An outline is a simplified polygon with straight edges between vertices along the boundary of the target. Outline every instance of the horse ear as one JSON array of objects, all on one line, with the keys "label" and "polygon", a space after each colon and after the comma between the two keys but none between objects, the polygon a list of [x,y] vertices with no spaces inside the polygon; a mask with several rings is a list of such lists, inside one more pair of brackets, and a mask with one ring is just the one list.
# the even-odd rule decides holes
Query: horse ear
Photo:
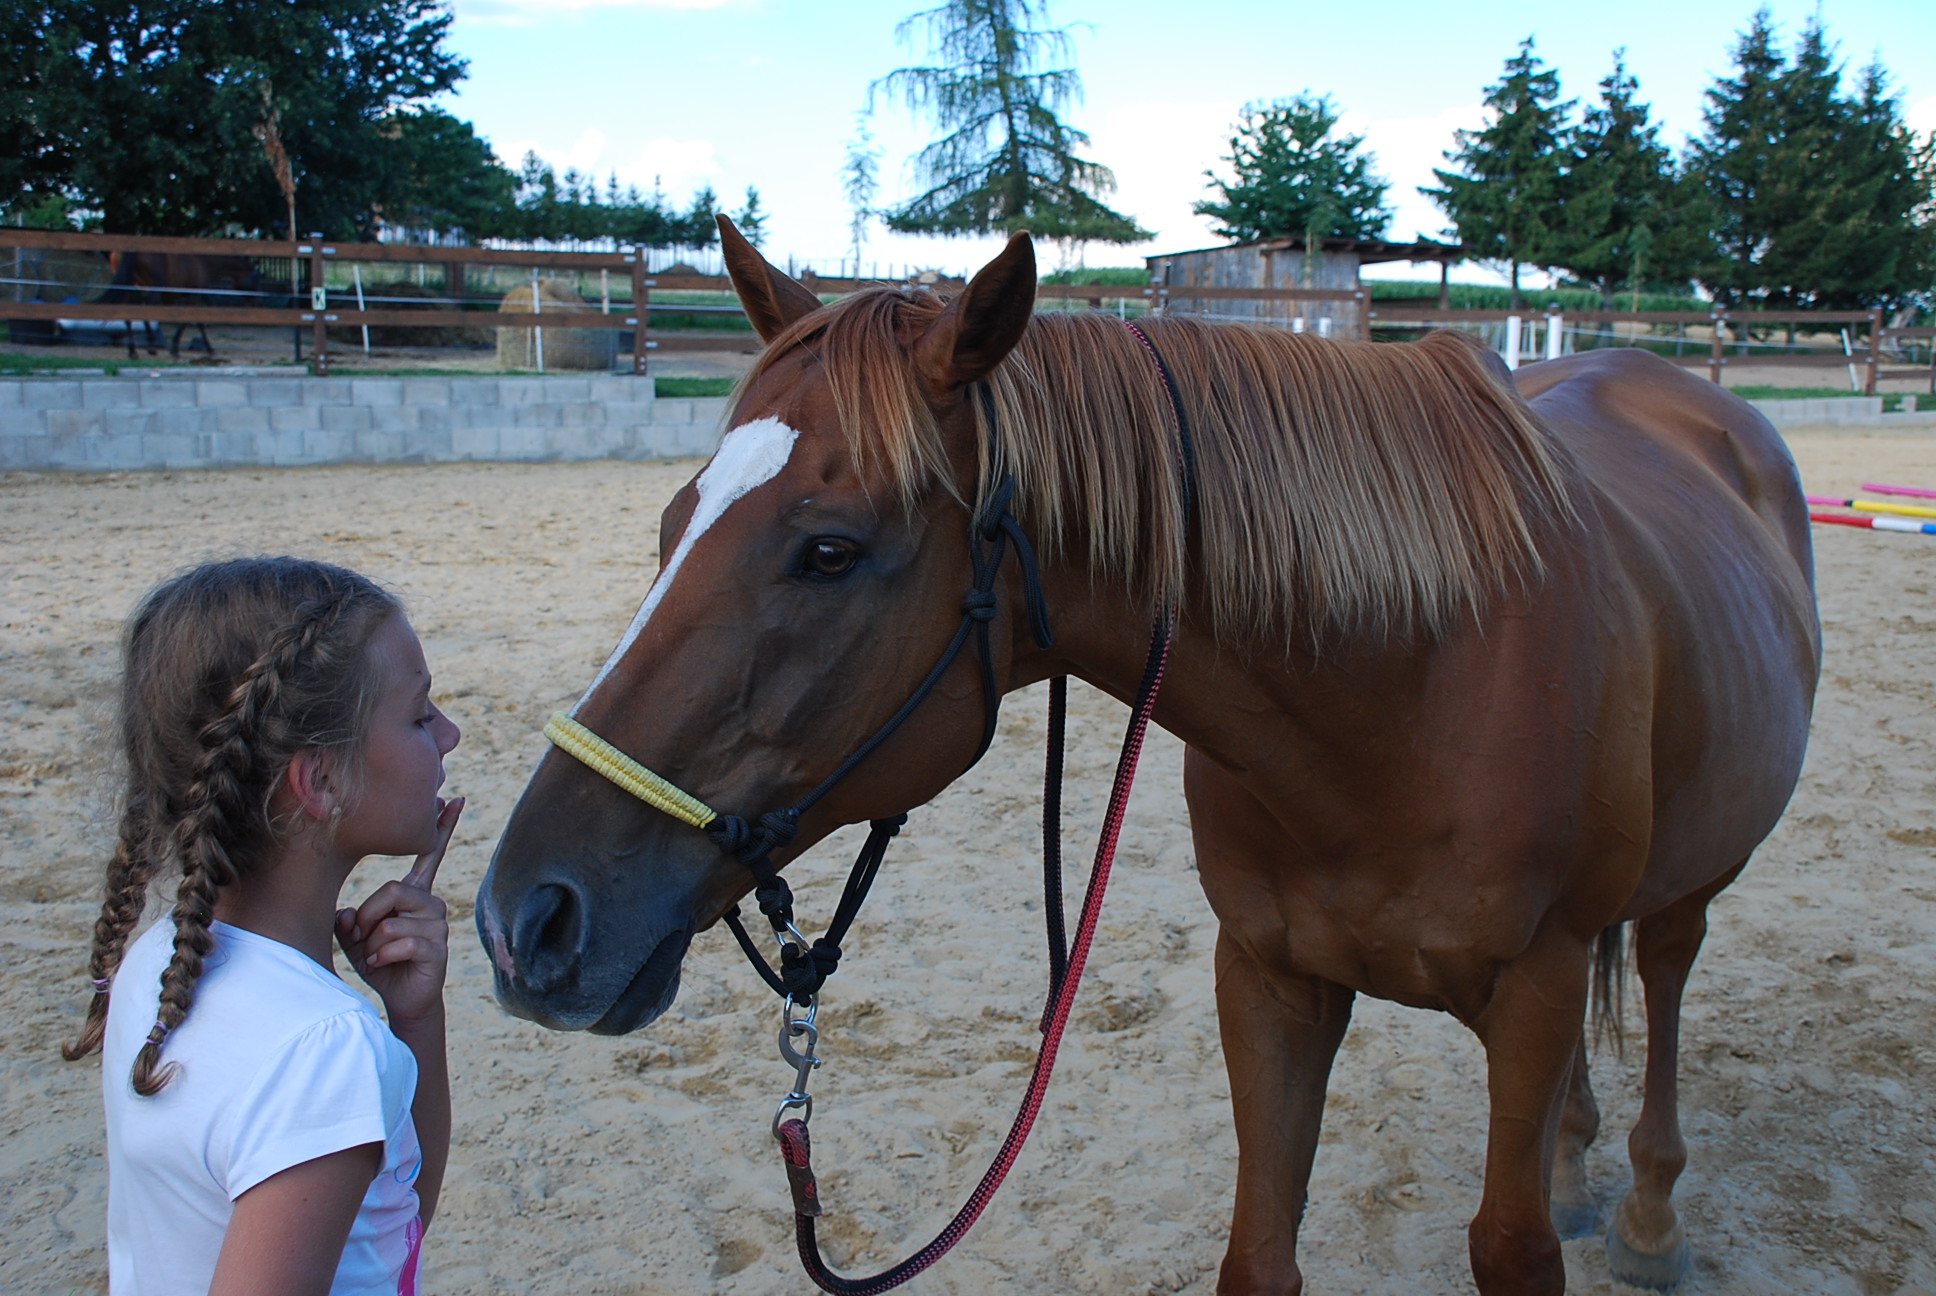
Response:
[{"label": "horse ear", "polygon": [[975,275],[961,294],[951,301],[933,325],[914,343],[912,359],[934,396],[945,396],[990,374],[1019,341],[1033,314],[1037,275],[1032,243],[1026,231],[1014,233],[1002,253]]},{"label": "horse ear", "polygon": [[726,267],[748,318],[763,341],[769,341],[797,320],[823,306],[816,295],[769,263],[746,239],[727,216],[719,214],[717,218]]}]

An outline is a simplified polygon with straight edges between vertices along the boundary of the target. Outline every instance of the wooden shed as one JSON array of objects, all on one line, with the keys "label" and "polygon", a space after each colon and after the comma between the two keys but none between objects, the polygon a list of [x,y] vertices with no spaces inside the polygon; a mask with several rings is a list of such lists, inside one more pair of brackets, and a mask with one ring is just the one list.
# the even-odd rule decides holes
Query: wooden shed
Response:
[{"label": "wooden shed", "polygon": [[1147,257],[1155,302],[1174,312],[1270,324],[1330,336],[1361,338],[1367,336],[1366,291],[1360,274],[1363,265],[1399,261],[1439,265],[1441,305],[1446,304],[1448,267],[1466,256],[1461,246],[1423,240],[1411,243],[1325,238],[1312,255],[1299,235]]}]

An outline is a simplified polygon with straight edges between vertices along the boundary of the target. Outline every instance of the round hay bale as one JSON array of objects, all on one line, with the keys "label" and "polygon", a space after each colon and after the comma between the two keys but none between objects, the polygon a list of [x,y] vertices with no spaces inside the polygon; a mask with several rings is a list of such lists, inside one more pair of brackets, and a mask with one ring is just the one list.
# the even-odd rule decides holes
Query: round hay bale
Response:
[{"label": "round hay bale", "polygon": [[[602,371],[614,367],[617,355],[616,320],[614,329],[574,329],[545,327],[543,340],[544,368],[549,371]],[[529,327],[501,327],[496,330],[497,367],[507,370],[537,370],[536,330]],[[571,288],[553,279],[537,280],[540,313],[588,310],[588,303]],[[527,313],[533,309],[533,288],[527,284],[506,294],[500,301],[500,310]]]}]

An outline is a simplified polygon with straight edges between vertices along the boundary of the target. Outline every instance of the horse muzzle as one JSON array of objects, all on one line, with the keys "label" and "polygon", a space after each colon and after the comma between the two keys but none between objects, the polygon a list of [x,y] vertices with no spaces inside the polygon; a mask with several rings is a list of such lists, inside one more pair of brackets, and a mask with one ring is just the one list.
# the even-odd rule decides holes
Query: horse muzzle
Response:
[{"label": "horse muzzle", "polygon": [[477,931],[492,963],[496,998],[507,1011],[553,1029],[617,1035],[636,1030],[663,1014],[676,998],[681,963],[692,938],[693,923],[669,917],[601,930],[581,888],[567,881],[547,881],[525,888],[500,909],[487,878],[476,909]]}]

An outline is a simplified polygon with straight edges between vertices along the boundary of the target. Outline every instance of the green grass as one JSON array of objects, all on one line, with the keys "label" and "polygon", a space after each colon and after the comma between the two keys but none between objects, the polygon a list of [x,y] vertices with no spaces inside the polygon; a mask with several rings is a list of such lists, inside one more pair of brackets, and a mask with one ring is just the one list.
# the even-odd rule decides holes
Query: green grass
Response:
[{"label": "green grass", "polygon": [[[1603,309],[1599,292],[1589,289],[1565,288],[1541,290],[1521,289],[1521,310],[1539,314],[1556,301],[1563,311],[1597,311]],[[1455,283],[1449,285],[1450,306],[1454,309],[1509,310],[1511,295],[1508,287]],[[1438,299],[1439,283],[1435,280],[1373,280],[1366,280],[1374,300],[1405,299]],[[1712,304],[1690,296],[1641,292],[1638,309],[1645,311],[1707,311]],[[1634,310],[1634,295],[1624,292],[1616,295],[1613,310]]]},{"label": "green grass", "polygon": [[1058,271],[1040,277],[1041,285],[1068,285],[1095,284],[1115,286],[1147,286],[1150,280],[1147,267],[1097,267]]},{"label": "green grass", "polygon": [[[11,353],[0,353],[0,375],[19,376],[41,373],[56,373],[63,370],[80,369],[100,370],[109,375],[115,375],[128,361],[76,356]],[[135,362],[134,367],[146,368],[161,367],[154,365],[143,365]]]},{"label": "green grass", "polygon": [[664,376],[654,378],[656,394],[661,397],[684,398],[721,397],[729,395],[735,383],[735,379],[723,377]]},{"label": "green grass", "polygon": [[[1757,384],[1737,386],[1729,389],[1735,395],[1748,400],[1785,400],[1857,398],[1862,395],[1845,387],[1791,387]],[[1904,408],[1905,393],[1889,393],[1882,396],[1884,411],[1898,411]]]}]

